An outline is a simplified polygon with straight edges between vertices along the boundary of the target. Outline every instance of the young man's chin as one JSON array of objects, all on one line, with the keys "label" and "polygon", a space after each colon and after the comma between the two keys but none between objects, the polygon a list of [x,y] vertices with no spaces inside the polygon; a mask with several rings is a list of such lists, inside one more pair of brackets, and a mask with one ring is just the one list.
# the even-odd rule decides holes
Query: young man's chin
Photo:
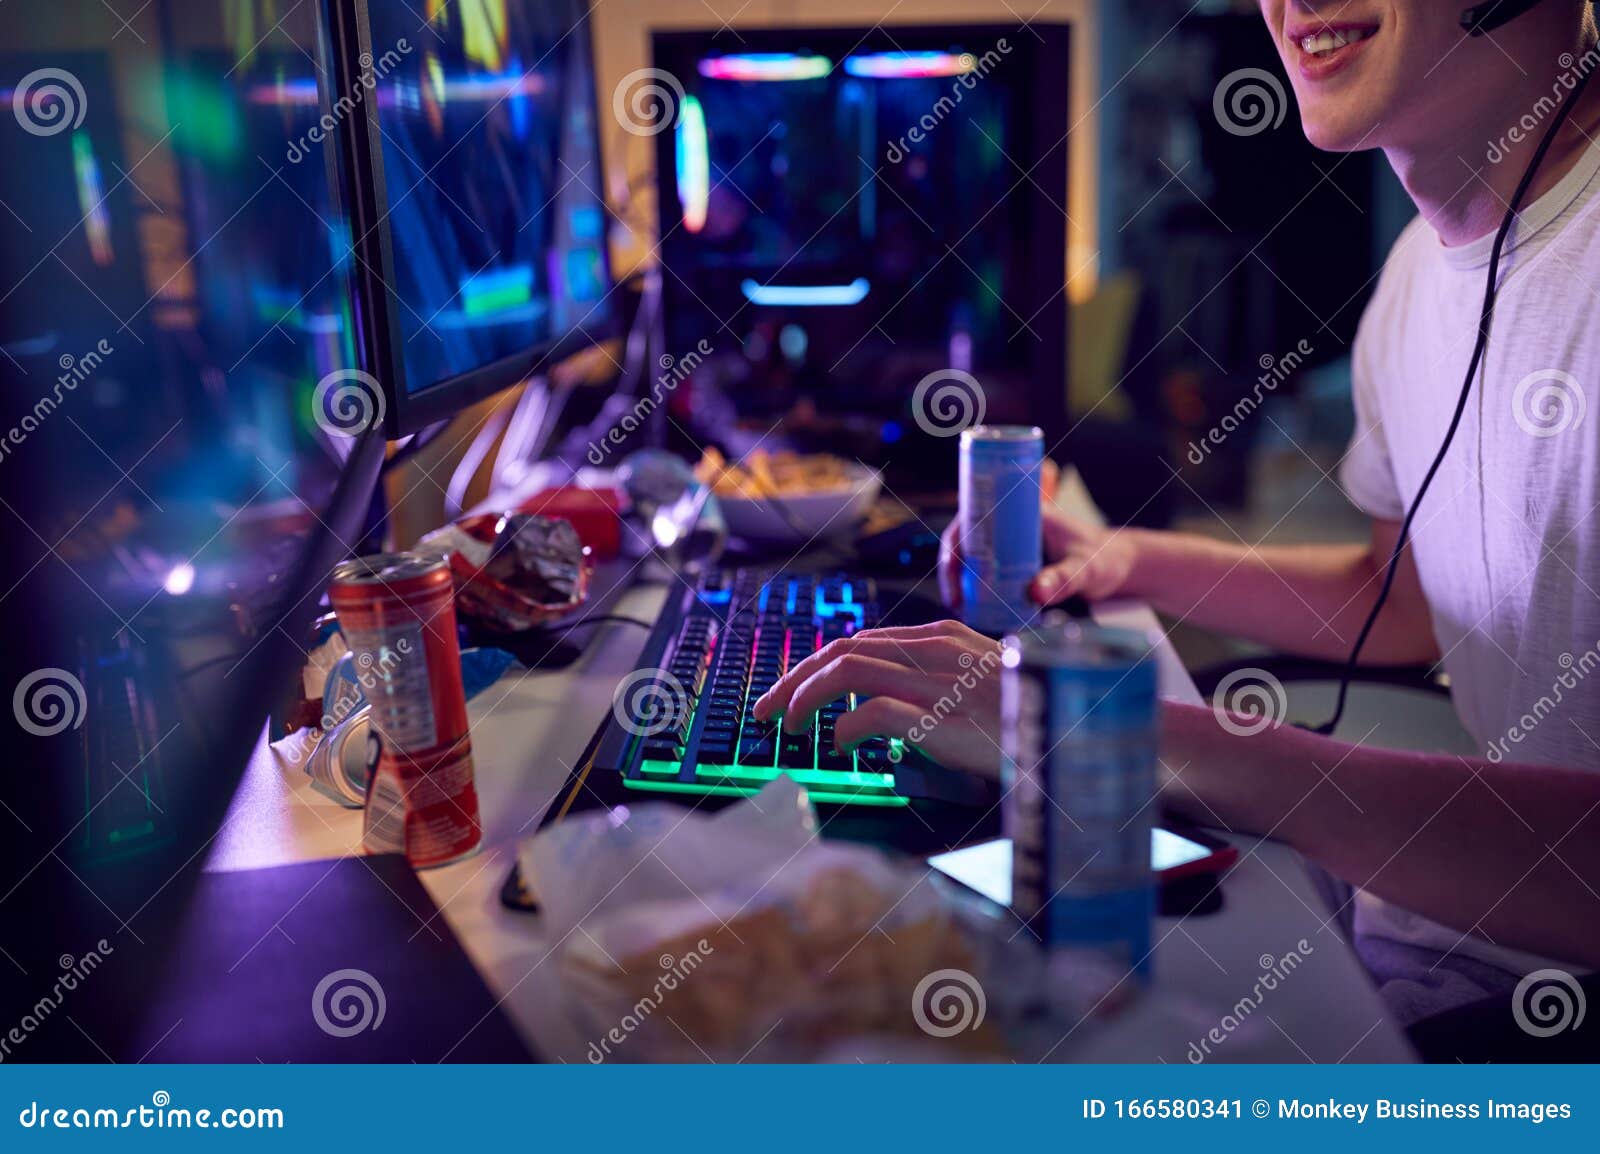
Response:
[{"label": "young man's chin", "polygon": [[1374,136],[1374,125],[1365,119],[1355,120],[1350,118],[1323,116],[1302,111],[1301,122],[1304,134],[1310,143],[1318,149],[1331,152],[1348,152],[1361,150],[1378,146]]}]

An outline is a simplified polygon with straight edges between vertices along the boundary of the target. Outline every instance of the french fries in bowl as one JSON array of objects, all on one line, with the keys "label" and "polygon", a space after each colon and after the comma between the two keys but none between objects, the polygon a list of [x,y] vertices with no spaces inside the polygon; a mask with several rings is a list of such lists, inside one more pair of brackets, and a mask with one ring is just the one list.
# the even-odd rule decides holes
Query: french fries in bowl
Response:
[{"label": "french fries in bowl", "polygon": [[698,480],[710,486],[720,505],[731,533],[751,541],[800,544],[809,540],[836,537],[854,530],[878,496],[882,486],[878,474],[865,466],[827,454],[803,454],[754,450],[741,461],[733,464],[715,449],[707,449],[694,470]]}]

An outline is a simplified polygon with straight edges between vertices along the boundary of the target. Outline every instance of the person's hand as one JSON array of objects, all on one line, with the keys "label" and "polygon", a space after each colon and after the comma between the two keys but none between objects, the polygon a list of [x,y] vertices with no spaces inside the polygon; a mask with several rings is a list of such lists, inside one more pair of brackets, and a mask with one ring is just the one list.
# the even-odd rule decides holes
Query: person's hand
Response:
[{"label": "person's hand", "polygon": [[996,776],[1000,766],[1000,645],[957,622],[949,620],[915,627],[870,629],[831,643],[793,668],[754,704],[754,714],[761,721],[781,716],[784,729],[792,733],[805,732],[822,706],[851,692],[870,699],[839,717],[835,727],[835,747],[846,753],[871,736],[899,737],[944,766]]},{"label": "person's hand", "polygon": [[[795,733],[807,731],[821,707],[851,692],[870,699],[839,717],[835,727],[835,747],[847,752],[871,736],[900,737],[942,766],[996,776],[1001,762],[1000,705],[1000,644],[952,620],[920,626],[866,630],[828,645],[781,678],[753,707],[757,720],[782,719],[784,730]],[[1220,797],[1206,798],[1221,788],[1209,767],[1238,761],[1241,739],[1228,737],[1210,707],[1161,702],[1161,754],[1168,778],[1167,804],[1202,824],[1220,824],[1207,805],[1223,803]]]},{"label": "person's hand", "polygon": [[[1048,500],[1042,506],[1043,551],[1045,564],[1029,587],[1029,596],[1037,605],[1046,606],[1058,603],[1077,593],[1094,602],[1125,592],[1137,560],[1134,534],[1130,530],[1099,527],[1067,515]],[[947,606],[958,608],[961,602],[961,553],[959,516],[946,530],[941,539],[939,574],[941,594]]]}]

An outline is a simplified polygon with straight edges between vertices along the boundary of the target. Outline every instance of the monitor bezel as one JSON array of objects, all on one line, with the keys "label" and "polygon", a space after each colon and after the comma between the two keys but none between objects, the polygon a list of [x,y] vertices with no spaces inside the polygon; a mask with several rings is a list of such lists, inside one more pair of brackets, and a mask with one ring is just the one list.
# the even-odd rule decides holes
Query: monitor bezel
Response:
[{"label": "monitor bezel", "polygon": [[[363,75],[362,54],[373,60],[369,0],[323,0],[334,68],[335,99],[349,97],[360,114],[340,118],[334,133],[346,171],[354,264],[351,274],[359,315],[380,330],[372,371],[384,392],[384,431],[389,440],[415,433],[484,398],[524,382],[574,354],[616,337],[620,328],[618,310],[614,308],[596,324],[581,324],[560,334],[483,365],[412,391],[406,374],[404,326],[399,315],[401,304],[394,289],[394,245],[388,221],[386,180],[376,100],[359,99],[353,94]],[[604,147],[595,116],[596,181],[602,191],[607,187]],[[598,79],[591,10],[585,11],[583,32],[593,77]],[[606,300],[616,291],[608,240],[601,245]],[[609,225],[613,213],[602,192],[600,207]]]}]

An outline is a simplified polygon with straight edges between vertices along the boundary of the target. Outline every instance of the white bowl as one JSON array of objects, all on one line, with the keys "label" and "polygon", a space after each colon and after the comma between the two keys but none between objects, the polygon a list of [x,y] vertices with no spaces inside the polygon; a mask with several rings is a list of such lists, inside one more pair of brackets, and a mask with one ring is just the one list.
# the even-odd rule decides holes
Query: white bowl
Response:
[{"label": "white bowl", "polygon": [[719,495],[718,501],[731,534],[753,541],[800,545],[812,539],[824,539],[839,536],[856,528],[880,493],[881,481],[877,473],[862,465],[851,464],[846,467],[852,484],[822,493],[753,498]]}]

